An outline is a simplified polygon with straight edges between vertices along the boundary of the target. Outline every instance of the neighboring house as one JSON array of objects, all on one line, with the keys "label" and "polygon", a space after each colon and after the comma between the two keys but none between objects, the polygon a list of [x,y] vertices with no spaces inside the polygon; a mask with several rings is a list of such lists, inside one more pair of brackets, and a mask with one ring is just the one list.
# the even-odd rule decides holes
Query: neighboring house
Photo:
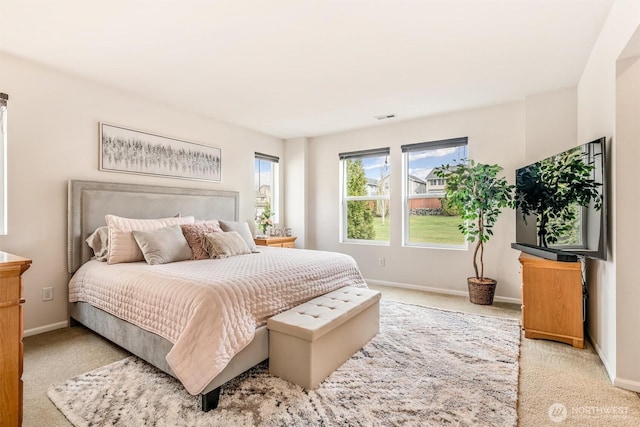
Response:
[{"label": "neighboring house", "polygon": [[[426,197],[420,198],[414,198],[409,201],[409,208],[413,211],[416,209],[437,209],[441,208],[441,202],[439,197],[434,197],[434,195],[443,196],[444,183],[441,188],[437,186],[437,190],[432,190],[435,184],[431,183],[431,192],[429,180],[433,175],[432,171],[424,180],[409,174],[409,194],[422,195]],[[436,179],[432,179],[433,182]]]},{"label": "neighboring house", "polygon": [[271,201],[271,187],[268,185],[261,185],[255,193],[255,216],[261,215],[264,210],[265,206]]},{"label": "neighboring house", "polygon": [[269,185],[263,185],[259,187],[260,188],[256,191],[255,198],[256,196],[256,201],[255,205],[258,207],[264,207],[271,197],[271,189]]},{"label": "neighboring house", "polygon": [[[408,175],[408,194],[413,195],[425,194],[427,186],[426,181],[414,175]],[[412,199],[409,204],[409,209],[428,208],[441,208],[440,199],[424,198],[426,199]],[[368,179],[368,189],[370,189],[369,195],[379,194],[378,192],[379,188],[383,188],[388,194],[390,182],[389,181],[390,174],[378,180]],[[373,209],[373,203],[371,205]]]},{"label": "neighboring house", "polygon": [[408,175],[408,194],[422,194],[426,192],[426,181],[420,178],[413,175]]},{"label": "neighboring house", "polygon": [[[381,194],[388,193],[389,191],[389,185],[390,185],[389,181],[390,175],[387,175],[379,179],[367,178],[367,196],[373,196]],[[380,190],[384,189],[384,191]]]},{"label": "neighboring house", "polygon": [[[426,181],[426,194],[444,194],[446,182],[443,178],[438,178],[435,174],[436,169],[433,169],[428,175],[425,179]],[[455,166],[453,166],[451,170],[455,170]]]},{"label": "neighboring house", "polygon": [[378,180],[376,179],[370,178],[366,178],[367,180],[367,196],[373,196],[378,194]]}]

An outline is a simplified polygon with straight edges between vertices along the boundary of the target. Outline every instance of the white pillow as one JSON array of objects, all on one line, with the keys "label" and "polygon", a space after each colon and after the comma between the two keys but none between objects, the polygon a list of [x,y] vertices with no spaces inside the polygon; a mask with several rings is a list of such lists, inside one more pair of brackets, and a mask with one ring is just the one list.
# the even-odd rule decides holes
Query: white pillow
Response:
[{"label": "white pillow", "polygon": [[132,234],[143,254],[146,262],[151,265],[164,264],[179,261],[187,260],[191,258],[192,252],[185,237],[182,232],[181,225],[180,224],[149,231],[133,231]]},{"label": "white pillow", "polygon": [[238,232],[243,239],[247,245],[251,252],[259,252],[253,239],[248,223],[244,222],[227,221],[223,220],[219,220],[219,224],[223,231],[228,232],[234,231]]},{"label": "white pillow", "polygon": [[173,225],[188,224],[194,223],[194,216],[180,217],[175,217],[155,219],[135,219],[120,217],[113,215],[106,215],[105,218],[109,231],[109,252],[107,258],[107,264],[113,264],[129,262],[143,261],[144,257],[132,234],[132,231],[148,231],[166,227]]}]

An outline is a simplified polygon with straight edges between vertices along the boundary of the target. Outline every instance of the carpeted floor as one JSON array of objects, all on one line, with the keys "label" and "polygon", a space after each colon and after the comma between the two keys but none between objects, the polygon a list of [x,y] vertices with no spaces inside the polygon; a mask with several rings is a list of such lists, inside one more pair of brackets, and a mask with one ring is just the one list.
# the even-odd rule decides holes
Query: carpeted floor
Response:
[{"label": "carpeted floor", "polygon": [[456,425],[515,426],[517,422],[518,365],[520,326],[517,320],[453,312],[382,300],[380,333],[368,344],[315,390],[308,391],[268,374],[267,365],[263,364],[224,386],[218,410],[204,413],[199,410],[199,398],[189,395],[177,381],[136,358],[131,357],[69,380],[50,389],[49,396],[75,426],[117,425],[190,426],[245,426],[338,425],[361,426],[386,425]]},{"label": "carpeted floor", "polygon": [[[524,427],[636,427],[640,426],[640,400],[638,394],[613,386],[602,363],[588,341],[584,349],[577,349],[565,344],[551,341],[521,338],[518,404],[518,425]],[[53,384],[59,384],[75,376],[126,358],[130,354],[83,327],[61,329],[24,338],[24,427],[71,427],[70,423],[48,398],[47,391]],[[381,291],[384,299],[458,311],[517,319],[521,317],[520,305],[495,302],[493,306],[481,306],[469,303],[468,297],[451,295],[379,285],[369,286]],[[561,403],[567,410],[567,418],[559,424],[550,419],[549,410],[556,403]],[[611,409],[618,409],[621,413],[611,413]]]}]

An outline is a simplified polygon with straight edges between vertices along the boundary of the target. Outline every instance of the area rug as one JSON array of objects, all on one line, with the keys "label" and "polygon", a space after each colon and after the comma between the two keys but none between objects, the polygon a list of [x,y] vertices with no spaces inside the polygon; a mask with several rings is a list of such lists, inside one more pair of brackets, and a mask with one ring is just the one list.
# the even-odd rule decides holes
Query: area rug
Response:
[{"label": "area rug", "polygon": [[189,395],[178,381],[133,356],[71,379],[50,389],[47,395],[74,426],[416,426],[432,425],[479,426],[515,426],[517,422],[518,363],[520,336],[519,322],[514,320],[434,309],[382,300],[380,333],[362,349],[323,382],[316,390],[308,391],[269,374],[266,361],[223,386],[219,408],[206,413],[201,411],[199,397]]}]

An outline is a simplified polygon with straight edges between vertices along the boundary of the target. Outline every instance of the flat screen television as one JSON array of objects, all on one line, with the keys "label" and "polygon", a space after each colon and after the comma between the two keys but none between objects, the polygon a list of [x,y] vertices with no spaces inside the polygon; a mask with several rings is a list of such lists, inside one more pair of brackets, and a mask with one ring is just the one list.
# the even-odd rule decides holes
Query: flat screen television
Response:
[{"label": "flat screen television", "polygon": [[574,261],[581,257],[586,257],[607,260],[607,228],[606,221],[607,191],[606,182],[607,170],[605,142],[604,137],[523,167],[516,170],[516,241],[511,247],[531,254],[558,261]]}]

